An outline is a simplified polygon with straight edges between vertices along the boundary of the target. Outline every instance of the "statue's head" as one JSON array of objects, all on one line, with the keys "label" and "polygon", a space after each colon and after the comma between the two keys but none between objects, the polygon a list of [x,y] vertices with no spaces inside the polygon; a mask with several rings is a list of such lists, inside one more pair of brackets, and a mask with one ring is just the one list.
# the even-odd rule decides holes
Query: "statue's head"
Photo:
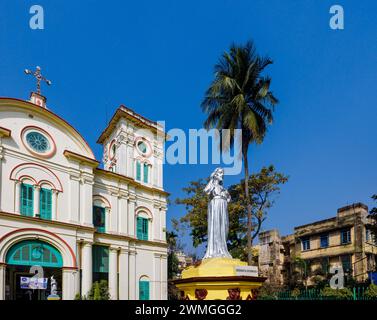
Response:
[{"label": "statue's head", "polygon": [[210,179],[213,180],[217,180],[221,183],[222,183],[224,174],[224,172],[223,168],[219,168],[221,167],[218,168],[217,167],[211,175]]}]

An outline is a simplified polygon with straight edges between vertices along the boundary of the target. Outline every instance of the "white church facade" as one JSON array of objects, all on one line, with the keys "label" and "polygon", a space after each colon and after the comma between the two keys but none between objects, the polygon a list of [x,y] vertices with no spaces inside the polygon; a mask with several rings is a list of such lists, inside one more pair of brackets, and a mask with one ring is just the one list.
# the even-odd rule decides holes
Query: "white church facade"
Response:
[{"label": "white church facade", "polygon": [[38,93],[32,93],[30,101],[8,98],[0,98],[0,300],[27,299],[45,299],[50,292],[48,284],[46,290],[28,290],[22,287],[24,279],[31,276],[31,267],[40,265],[43,269],[43,278],[50,280],[52,275],[58,284],[58,294],[65,300],[72,300],[78,295],[86,296],[95,281],[107,280],[111,299],[128,299],[132,300],[167,299],[167,259],[166,228],[167,194],[163,188],[163,154],[164,132],[158,124],[143,117],[126,107],[120,106],[97,141],[103,145],[103,168],[82,136],[69,124],[46,107],[45,98]]}]

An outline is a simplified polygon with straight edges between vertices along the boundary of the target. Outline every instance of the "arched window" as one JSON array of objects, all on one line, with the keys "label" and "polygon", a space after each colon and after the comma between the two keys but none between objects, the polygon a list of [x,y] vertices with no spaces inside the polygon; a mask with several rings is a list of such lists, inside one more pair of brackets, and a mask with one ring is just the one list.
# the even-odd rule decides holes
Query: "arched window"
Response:
[{"label": "arched window", "polygon": [[106,222],[105,208],[103,207],[98,206],[94,205],[93,208],[93,224],[97,231],[98,232],[102,232],[103,234],[106,230],[106,225],[105,220]]},{"label": "arched window", "polygon": [[110,208],[110,204],[107,199],[100,195],[94,195],[93,198],[93,224],[97,231],[98,232],[105,233],[108,221],[107,217],[109,213]]},{"label": "arched window", "polygon": [[151,220],[151,215],[145,210],[148,210],[143,208],[137,210],[136,219],[136,231],[137,239],[142,240],[149,240],[150,236],[149,236]]},{"label": "arched window", "polygon": [[38,240],[26,240],[17,243],[11,247],[6,256],[6,263],[10,265],[19,265],[28,266],[39,265],[43,267],[53,267],[60,268],[63,266],[63,262],[62,257],[60,253],[56,248],[49,244],[45,242]]},{"label": "arched window", "polygon": [[150,300],[150,282],[148,278],[144,276],[145,277],[140,278],[139,283],[139,300]]},{"label": "arched window", "polygon": [[28,216],[33,216],[34,190],[33,185],[31,185],[26,183],[22,183],[21,185],[20,206],[20,211],[21,215]]}]

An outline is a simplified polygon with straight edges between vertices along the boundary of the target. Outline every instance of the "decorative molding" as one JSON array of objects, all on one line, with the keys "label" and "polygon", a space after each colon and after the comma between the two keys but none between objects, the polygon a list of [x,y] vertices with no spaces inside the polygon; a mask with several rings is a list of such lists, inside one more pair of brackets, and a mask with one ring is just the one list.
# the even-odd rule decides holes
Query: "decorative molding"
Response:
[{"label": "decorative molding", "polygon": [[82,155],[76,153],[68,150],[64,150],[63,154],[67,159],[79,162],[79,163],[83,163],[90,166],[90,167],[97,168],[99,164],[99,161],[92,159]]},{"label": "decorative molding", "polygon": [[11,136],[11,130],[3,127],[0,127],[0,137],[3,138],[5,137],[6,138]]}]

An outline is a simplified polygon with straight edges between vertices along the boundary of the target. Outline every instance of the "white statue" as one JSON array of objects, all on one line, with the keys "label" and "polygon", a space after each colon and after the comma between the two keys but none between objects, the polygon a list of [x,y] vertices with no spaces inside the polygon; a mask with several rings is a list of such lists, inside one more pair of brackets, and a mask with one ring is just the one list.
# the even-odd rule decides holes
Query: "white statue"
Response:
[{"label": "white statue", "polygon": [[223,181],[224,171],[222,168],[218,168],[210,175],[210,180],[204,190],[210,197],[210,201],[208,205],[208,241],[206,253],[203,259],[218,257],[232,258],[227,248],[227,240],[229,225],[228,214],[227,209],[228,203],[231,199],[231,198],[228,192],[223,186]]},{"label": "white statue", "polygon": [[50,295],[53,296],[57,295],[57,282],[54,278],[54,276],[51,276],[50,278],[51,284],[51,288]]}]

